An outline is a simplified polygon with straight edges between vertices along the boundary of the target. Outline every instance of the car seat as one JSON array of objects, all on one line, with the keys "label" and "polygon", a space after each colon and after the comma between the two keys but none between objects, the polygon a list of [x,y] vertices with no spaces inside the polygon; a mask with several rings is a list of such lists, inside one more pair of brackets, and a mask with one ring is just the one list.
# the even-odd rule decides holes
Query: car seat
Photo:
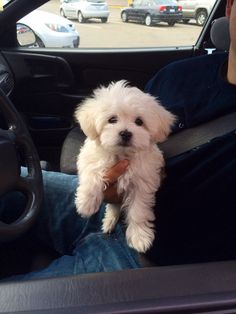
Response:
[{"label": "car seat", "polygon": [[[69,174],[76,174],[77,170],[76,165],[76,160],[81,146],[82,146],[85,139],[85,136],[79,126],[72,129],[68,134],[63,144],[61,153],[60,164],[60,171]],[[222,17],[213,21],[211,28],[210,35],[212,43],[217,50],[222,51],[228,51],[230,43],[228,18]]]},{"label": "car seat", "polygon": [[216,49],[216,50],[227,51],[229,50],[230,41],[229,28],[229,21],[227,17],[222,17],[213,21],[212,24],[210,34],[211,40]]}]

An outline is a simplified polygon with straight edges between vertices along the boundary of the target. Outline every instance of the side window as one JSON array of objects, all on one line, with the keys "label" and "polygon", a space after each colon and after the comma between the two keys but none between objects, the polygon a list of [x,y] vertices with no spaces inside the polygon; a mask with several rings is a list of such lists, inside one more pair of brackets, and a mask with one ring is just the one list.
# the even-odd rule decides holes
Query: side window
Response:
[{"label": "side window", "polygon": [[[18,41],[20,46],[32,49],[36,47],[73,49],[92,48],[137,48],[160,47],[171,47],[194,45],[198,38],[204,24],[214,5],[216,0],[200,0],[196,1],[190,0],[51,0],[18,21],[17,32]],[[142,7],[142,14],[139,10],[141,3],[145,5],[147,11]],[[149,8],[149,4],[152,4],[152,13],[148,12]]]},{"label": "side window", "polygon": [[150,0],[149,0],[147,4],[149,7],[153,7],[155,4],[155,2]]},{"label": "side window", "polygon": [[134,0],[133,3],[133,7],[137,7],[141,6],[142,2],[141,0]]},{"label": "side window", "polygon": [[151,1],[147,0],[143,0],[142,5],[144,7],[150,7],[151,5]]}]

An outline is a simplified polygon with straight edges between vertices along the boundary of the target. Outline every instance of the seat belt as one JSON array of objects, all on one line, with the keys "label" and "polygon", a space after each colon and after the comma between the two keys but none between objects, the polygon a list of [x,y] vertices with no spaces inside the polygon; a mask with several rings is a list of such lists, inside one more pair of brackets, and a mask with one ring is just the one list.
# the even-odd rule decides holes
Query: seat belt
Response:
[{"label": "seat belt", "polygon": [[171,135],[166,142],[159,144],[158,147],[163,151],[166,158],[170,158],[191,150],[192,149],[211,141],[213,139],[228,133],[236,129],[236,112],[228,114],[195,127],[187,129],[175,134]]}]

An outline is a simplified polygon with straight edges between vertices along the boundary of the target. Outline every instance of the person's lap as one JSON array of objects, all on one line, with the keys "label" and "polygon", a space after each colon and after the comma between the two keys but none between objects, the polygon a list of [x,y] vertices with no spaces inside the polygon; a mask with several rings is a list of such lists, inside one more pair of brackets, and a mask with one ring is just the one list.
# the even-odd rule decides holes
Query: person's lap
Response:
[{"label": "person's lap", "polygon": [[[129,268],[135,268],[139,267],[138,256],[136,252],[128,247],[125,238],[121,223],[117,225],[113,233],[109,235],[101,233],[101,225],[104,212],[104,203],[100,208],[99,212],[89,219],[82,218],[76,212],[74,202],[74,196],[77,183],[77,176],[68,175],[60,173],[43,171],[44,185],[44,200],[40,216],[34,228],[32,240],[32,246],[36,237],[46,245],[57,251],[61,256],[53,261],[49,266],[41,270],[7,278],[7,280],[22,280],[60,276],[64,276],[85,273],[119,270]],[[1,211],[9,212],[7,206],[13,206],[23,207],[22,195],[18,195],[13,198],[1,202]],[[22,169],[23,174],[26,169]]]},{"label": "person's lap", "polygon": [[[230,134],[215,140],[197,150],[167,161],[167,177],[161,189],[157,194],[157,232],[153,247],[148,253],[148,257],[160,265],[165,265],[200,262],[226,259],[235,257],[234,249],[236,242],[235,223],[235,170],[236,162],[234,157],[236,152],[235,133]],[[45,194],[45,199],[42,212],[37,224],[34,229],[34,233],[47,245],[56,250],[62,256],[55,260],[45,269],[41,271],[27,274],[20,277],[24,279],[63,276],[76,274],[118,270],[122,269],[139,267],[138,254],[127,246],[122,224],[118,224],[115,230],[110,235],[106,235],[101,232],[101,226],[104,213],[104,204],[97,214],[88,219],[81,218],[76,212],[74,202],[74,195],[77,184],[77,177],[58,173],[44,172]],[[4,206],[0,207],[0,211]]]}]

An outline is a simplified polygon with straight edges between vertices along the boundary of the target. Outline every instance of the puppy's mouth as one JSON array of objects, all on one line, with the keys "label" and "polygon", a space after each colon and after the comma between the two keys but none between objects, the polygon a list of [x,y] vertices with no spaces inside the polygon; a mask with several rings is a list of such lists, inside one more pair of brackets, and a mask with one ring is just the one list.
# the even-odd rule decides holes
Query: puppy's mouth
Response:
[{"label": "puppy's mouth", "polygon": [[119,146],[124,147],[128,147],[132,146],[131,142],[127,142],[121,141],[123,142],[119,142],[118,145]]}]

